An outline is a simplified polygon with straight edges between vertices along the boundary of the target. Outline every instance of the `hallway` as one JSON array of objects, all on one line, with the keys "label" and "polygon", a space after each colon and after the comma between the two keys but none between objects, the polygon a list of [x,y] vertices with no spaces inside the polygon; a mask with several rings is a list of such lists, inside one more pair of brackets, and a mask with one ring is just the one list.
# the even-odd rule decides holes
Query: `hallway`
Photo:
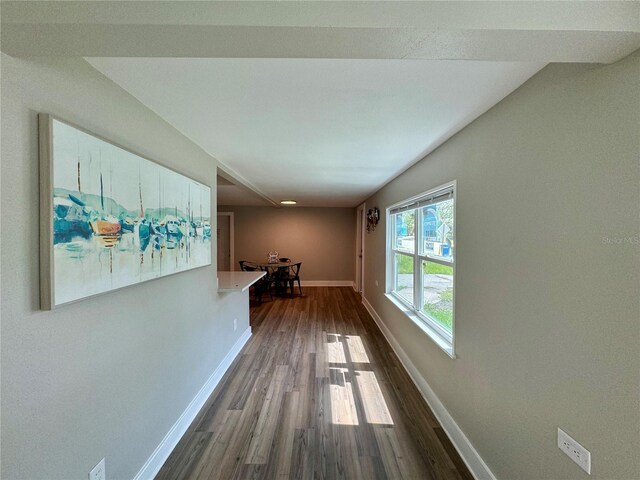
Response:
[{"label": "hallway", "polygon": [[251,308],[252,336],[200,413],[158,474],[157,479],[244,479],[248,478],[281,479],[333,478],[358,479],[468,479],[472,477],[376,325],[360,302],[359,296],[349,287],[308,287],[303,290],[304,296],[292,299],[276,298]]}]

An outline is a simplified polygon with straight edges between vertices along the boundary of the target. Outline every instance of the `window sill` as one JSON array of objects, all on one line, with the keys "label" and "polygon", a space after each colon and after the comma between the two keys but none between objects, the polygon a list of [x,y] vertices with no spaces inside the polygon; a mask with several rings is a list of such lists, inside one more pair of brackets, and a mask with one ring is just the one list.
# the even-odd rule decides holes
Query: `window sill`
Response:
[{"label": "window sill", "polygon": [[411,310],[392,294],[386,293],[385,295],[390,302],[395,306],[404,314],[419,328],[439,346],[450,358],[455,359],[456,357],[454,351],[453,344],[444,339],[433,329],[419,318],[418,315]]}]

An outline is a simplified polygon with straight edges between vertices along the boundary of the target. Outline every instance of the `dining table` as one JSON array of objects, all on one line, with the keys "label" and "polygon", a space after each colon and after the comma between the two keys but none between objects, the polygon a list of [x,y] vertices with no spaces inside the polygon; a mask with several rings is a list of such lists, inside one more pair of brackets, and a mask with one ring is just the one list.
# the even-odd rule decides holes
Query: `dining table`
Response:
[{"label": "dining table", "polygon": [[275,262],[259,261],[257,262],[253,261],[249,263],[254,263],[261,267],[268,268],[278,269],[279,268],[287,268],[299,262],[291,260],[292,261],[284,262],[281,261]]}]

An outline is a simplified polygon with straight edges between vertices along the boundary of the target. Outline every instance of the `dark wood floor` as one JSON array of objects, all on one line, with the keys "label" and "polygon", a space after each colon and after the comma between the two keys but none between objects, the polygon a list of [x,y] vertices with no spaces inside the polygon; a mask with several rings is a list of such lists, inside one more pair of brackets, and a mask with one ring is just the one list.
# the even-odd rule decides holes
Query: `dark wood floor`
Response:
[{"label": "dark wood floor", "polygon": [[274,299],[250,308],[253,335],[159,473],[157,479],[457,479],[473,479],[464,464],[381,333],[351,288],[304,288],[304,297]]}]

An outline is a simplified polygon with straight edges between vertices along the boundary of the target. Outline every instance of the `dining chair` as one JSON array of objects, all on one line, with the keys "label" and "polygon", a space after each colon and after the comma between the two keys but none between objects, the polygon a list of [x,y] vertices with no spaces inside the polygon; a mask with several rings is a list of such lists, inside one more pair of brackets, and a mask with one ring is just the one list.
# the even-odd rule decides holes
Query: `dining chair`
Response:
[{"label": "dining chair", "polygon": [[288,267],[288,272],[286,276],[281,276],[278,280],[285,282],[285,286],[287,283],[291,291],[291,296],[294,297],[294,282],[297,281],[300,295],[302,295],[301,283],[299,274],[301,267],[301,261]]},{"label": "dining chair", "polygon": [[[286,293],[287,284],[288,280],[290,265],[284,266],[278,266],[272,273],[275,289],[277,294],[283,291]],[[279,263],[290,263],[291,259],[287,257],[279,257]]]},{"label": "dining chair", "polygon": [[274,282],[274,280],[267,268],[262,267],[255,263],[247,261],[239,261],[240,266],[242,271],[265,271],[266,275],[253,284],[254,294],[256,301],[261,302],[263,293],[267,292],[272,300],[273,298],[271,291],[271,286]]},{"label": "dining chair", "polygon": [[[289,270],[291,267],[291,265],[287,265],[278,267],[274,273],[273,271],[275,290],[276,288],[276,295],[283,293],[287,293],[287,285],[289,285]],[[291,259],[288,257],[281,257],[278,259],[280,263],[291,263]]]},{"label": "dining chair", "polygon": [[272,286],[274,286],[276,281],[273,270],[268,267],[264,266],[259,266],[260,270],[265,272],[265,276],[261,278],[257,283],[261,284],[260,285],[260,296],[266,291],[269,295],[272,300],[273,298],[272,291]]}]

